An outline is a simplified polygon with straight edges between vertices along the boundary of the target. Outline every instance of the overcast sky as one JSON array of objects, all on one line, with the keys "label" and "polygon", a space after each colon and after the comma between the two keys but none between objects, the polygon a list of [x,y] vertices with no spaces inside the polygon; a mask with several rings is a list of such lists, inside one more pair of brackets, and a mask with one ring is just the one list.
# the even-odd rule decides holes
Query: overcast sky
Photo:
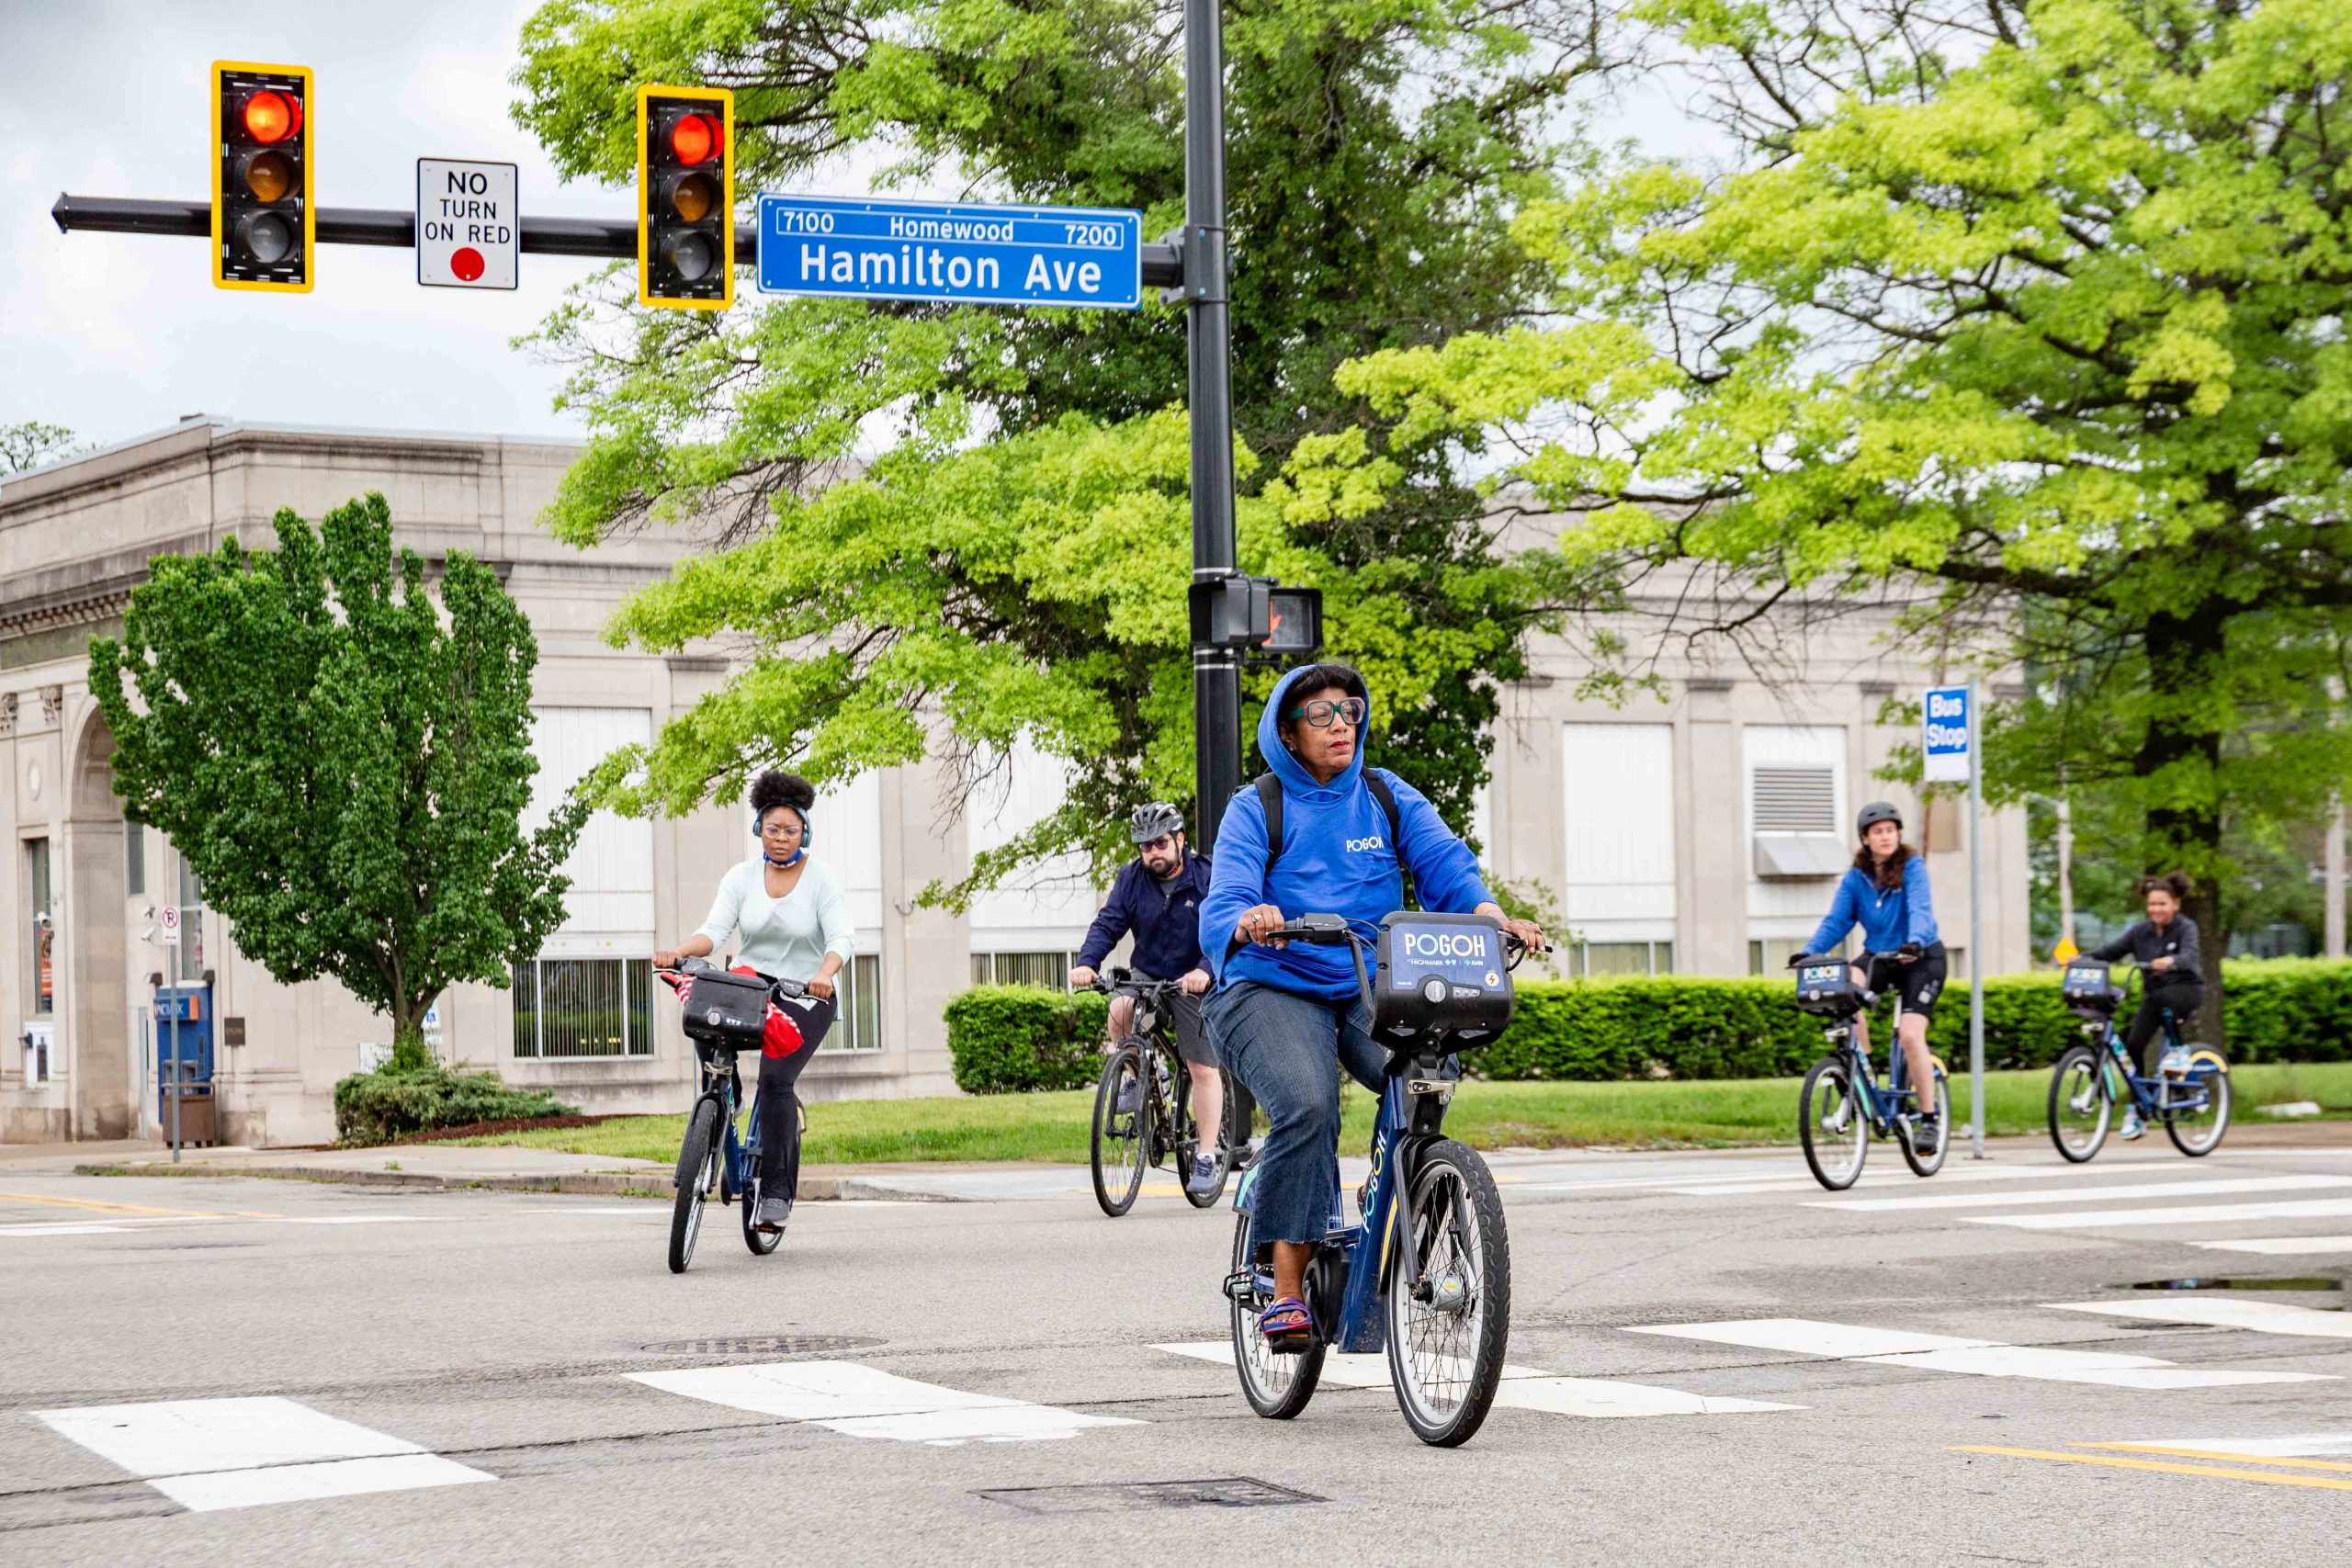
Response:
[{"label": "overcast sky", "polygon": [[[249,421],[524,434],[578,434],[577,422],[552,408],[559,372],[513,346],[598,262],[526,254],[514,293],[420,288],[410,250],[322,246],[311,295],[271,296],[213,288],[202,240],[58,231],[48,214],[58,194],[200,199],[209,197],[208,65],[217,58],[306,64],[316,73],[313,148],[322,205],[413,209],[417,156],[461,157],[517,163],[523,209],[536,214],[626,215],[630,190],[560,184],[534,141],[508,118],[517,34],[535,0],[0,0],[0,424],[36,419],[70,427],[88,446],[122,441],[199,412]],[[1619,118],[1625,130],[1672,146],[1690,133],[1679,114],[1652,95]],[[847,191],[857,183],[846,173],[820,188]]]}]

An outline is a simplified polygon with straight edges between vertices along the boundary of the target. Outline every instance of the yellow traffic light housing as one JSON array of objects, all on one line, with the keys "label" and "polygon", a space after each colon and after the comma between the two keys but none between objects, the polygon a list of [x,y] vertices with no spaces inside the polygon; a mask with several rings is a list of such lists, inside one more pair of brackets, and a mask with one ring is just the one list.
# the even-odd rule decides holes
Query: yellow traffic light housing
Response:
[{"label": "yellow traffic light housing", "polygon": [[650,307],[724,310],[732,305],[735,265],[732,175],[733,93],[725,89],[642,85],[638,94],[639,303]]},{"label": "yellow traffic light housing", "polygon": [[213,251],[213,282],[220,288],[308,293],[313,285],[311,263],[316,241],[311,142],[312,73],[306,67],[222,61],[211,65],[211,127],[214,147],[210,235]]}]

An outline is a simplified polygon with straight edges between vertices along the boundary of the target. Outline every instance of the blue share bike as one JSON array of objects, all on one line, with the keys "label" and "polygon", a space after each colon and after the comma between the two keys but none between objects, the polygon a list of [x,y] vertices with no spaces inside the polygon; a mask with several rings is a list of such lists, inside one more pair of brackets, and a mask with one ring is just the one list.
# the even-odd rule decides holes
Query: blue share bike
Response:
[{"label": "blue share bike", "polygon": [[[739,1134],[738,1121],[744,1100],[736,1054],[763,1046],[767,1002],[803,998],[808,994],[804,984],[735,974],[690,958],[681,971],[661,973],[681,999],[685,1030],[698,1057],[701,1089],[688,1115],[674,1178],[676,1189],[668,1250],[669,1270],[683,1274],[691,1260],[707,1201],[740,1202],[743,1239],[755,1257],[775,1251],[783,1233],[760,1230],[755,1221],[761,1195],[761,1148],[758,1107],[754,1100],[747,1138]],[[794,1108],[805,1129],[805,1111]]]},{"label": "blue share bike", "polygon": [[2087,1163],[2104,1145],[2116,1105],[2127,1097],[2144,1122],[2161,1122],[2179,1152],[2193,1157],[2210,1153],[2221,1144],[2229,1125],[2232,1100],[2228,1065],[2221,1052],[2207,1044],[2183,1043],[2178,1020],[2168,1007],[2161,1012],[2165,1048],[2155,1076],[2140,1075],[2114,1020],[2126,988],[2115,984],[2108,963],[2080,958],[2069,962],[2063,974],[2062,993],[2067,1006],[2082,1018],[2087,1043],[2070,1047],[2055,1063],[2048,1100],[2049,1128],[2059,1153],[2071,1163]]},{"label": "blue share bike", "polygon": [[1492,1404],[1503,1367],[1510,1315],[1510,1248],[1498,1187],[1479,1155],[1440,1131],[1460,1077],[1459,1050],[1490,1043],[1509,1021],[1514,1000],[1510,975],[1525,948],[1485,917],[1398,912],[1386,917],[1369,939],[1340,916],[1310,913],[1286,923],[1269,939],[1349,947],[1375,1040],[1388,1051],[1367,1179],[1358,1190],[1359,1222],[1346,1224],[1335,1184],[1329,1230],[1316,1246],[1304,1281],[1313,1328],[1305,1348],[1276,1350],[1258,1329],[1260,1314],[1275,1299],[1270,1256],[1252,1237],[1252,1201],[1260,1169],[1246,1171],[1237,1190],[1232,1270],[1226,1281],[1235,1358],[1245,1396],[1261,1417],[1288,1420],[1302,1412],[1317,1388],[1327,1350],[1385,1355],[1399,1408],[1415,1435],[1432,1446],[1454,1447],[1476,1434]]},{"label": "blue share bike", "polygon": [[1853,964],[1839,956],[1808,960],[1796,966],[1796,1000],[1800,1010],[1821,1018],[1833,1051],[1812,1066],[1803,1081],[1800,1099],[1800,1140],[1811,1173],[1826,1190],[1841,1190],[1852,1186],[1863,1170],[1871,1136],[1894,1138],[1913,1173],[1926,1179],[1939,1170],[1951,1145],[1952,1132],[1947,1066],[1934,1057],[1934,1096],[1942,1133],[1933,1152],[1920,1153],[1912,1132],[1919,1114],[1898,1036],[1903,1007],[1899,991],[1889,1037],[1890,1069],[1886,1085],[1882,1087],[1855,1022],[1877,998],[1854,981],[1853,967],[1871,975],[1876,959],[1893,955],[1866,953]]}]

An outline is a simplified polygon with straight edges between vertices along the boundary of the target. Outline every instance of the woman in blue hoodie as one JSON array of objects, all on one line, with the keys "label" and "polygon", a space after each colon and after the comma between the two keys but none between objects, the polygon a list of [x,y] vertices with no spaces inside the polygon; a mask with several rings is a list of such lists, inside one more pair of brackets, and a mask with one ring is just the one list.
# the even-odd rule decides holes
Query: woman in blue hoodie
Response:
[{"label": "woman in blue hoodie", "polygon": [[1221,818],[1209,892],[1200,907],[1200,941],[1217,984],[1204,1016],[1223,1060],[1264,1108],[1271,1125],[1257,1166],[1252,1231],[1260,1245],[1271,1243],[1276,1300],[1261,1314],[1261,1327],[1275,1348],[1303,1348],[1312,1325],[1303,1297],[1303,1275],[1314,1244],[1326,1235],[1338,1179],[1340,1070],[1377,1091],[1386,1057],[1374,1039],[1346,950],[1267,941],[1285,920],[1307,913],[1335,914],[1369,924],[1401,908],[1401,870],[1410,868],[1420,904],[1432,911],[1486,914],[1541,951],[1544,933],[1530,921],[1507,919],[1481,880],[1476,857],[1419,792],[1385,770],[1366,770],[1362,757],[1370,705],[1362,675],[1344,664],[1316,664],[1290,672],[1273,690],[1257,728],[1259,747],[1281,792],[1283,841],[1271,867],[1265,804],[1258,788],[1238,793]]},{"label": "woman in blue hoodie", "polygon": [[[1934,918],[1926,859],[1902,840],[1903,821],[1896,807],[1879,801],[1865,807],[1857,818],[1861,845],[1837,888],[1828,912],[1813,936],[1806,953],[1792,960],[1792,966],[1810,956],[1836,953],[1856,924],[1861,926],[1870,967],[1853,966],[1857,981],[1867,990],[1881,992],[1893,983],[1903,999],[1897,1037],[1906,1061],[1909,1082],[1916,1088],[1932,1085],[1932,1059],[1926,1041],[1933,1009],[1947,976],[1947,955]],[[1936,1150],[1941,1132],[1931,1089],[1921,1096],[1921,1115],[1914,1126],[1915,1145],[1923,1156]],[[1867,1013],[1855,1018],[1858,1043],[1868,1050]]]}]

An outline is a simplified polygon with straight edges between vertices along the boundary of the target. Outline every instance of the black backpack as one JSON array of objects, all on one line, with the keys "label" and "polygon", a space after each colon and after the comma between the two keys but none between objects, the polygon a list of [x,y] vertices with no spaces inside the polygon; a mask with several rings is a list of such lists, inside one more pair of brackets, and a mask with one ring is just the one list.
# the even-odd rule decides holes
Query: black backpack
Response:
[{"label": "black backpack", "polygon": [[[1265,819],[1267,848],[1264,870],[1269,875],[1284,849],[1283,813],[1283,795],[1279,779],[1271,772],[1260,774],[1253,783]],[[1367,766],[1361,776],[1385,813],[1390,829],[1389,843],[1401,870],[1403,866],[1399,808],[1388,784],[1380,773]]]}]

